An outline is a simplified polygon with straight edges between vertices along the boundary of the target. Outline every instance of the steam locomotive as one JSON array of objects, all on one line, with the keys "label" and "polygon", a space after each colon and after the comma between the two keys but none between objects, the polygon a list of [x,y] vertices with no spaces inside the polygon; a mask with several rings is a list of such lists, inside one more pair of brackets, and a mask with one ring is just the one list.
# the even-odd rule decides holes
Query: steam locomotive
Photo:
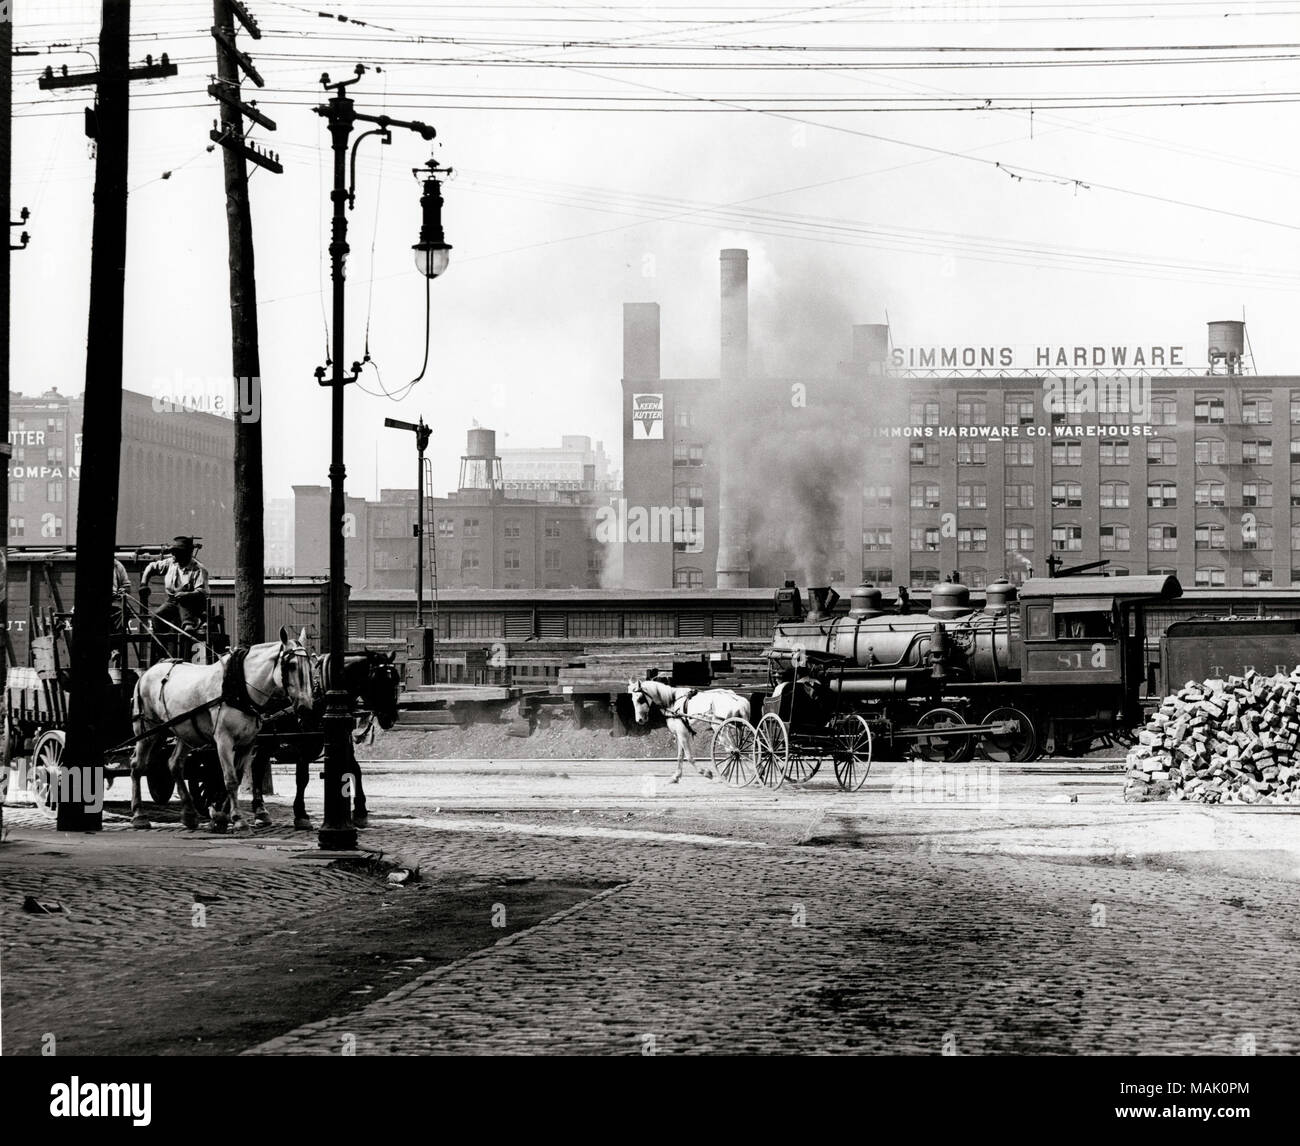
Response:
[{"label": "steam locomotive", "polygon": [[886,612],[880,589],[863,585],[852,592],[848,614],[834,613],[839,597],[833,589],[811,589],[808,609],[792,582],[776,592],[777,625],[768,658],[772,709],[788,721],[796,710],[802,719],[823,720],[830,711],[856,711],[873,724],[877,758],[898,759],[919,742],[945,760],[969,759],[978,747],[993,760],[1027,761],[1043,752],[1070,755],[1084,752],[1099,739],[1123,742],[1142,719],[1142,691],[1147,679],[1144,606],[1178,598],[1183,592],[1175,576],[1079,576],[1028,579],[1019,589],[1003,581],[988,586],[983,605],[973,604],[969,588],[956,582],[934,586],[928,611],[917,613]]}]

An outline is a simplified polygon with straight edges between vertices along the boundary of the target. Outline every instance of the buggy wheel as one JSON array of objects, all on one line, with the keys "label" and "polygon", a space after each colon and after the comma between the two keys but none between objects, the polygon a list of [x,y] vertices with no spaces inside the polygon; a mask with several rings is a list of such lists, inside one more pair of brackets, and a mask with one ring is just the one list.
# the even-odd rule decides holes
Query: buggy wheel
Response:
[{"label": "buggy wheel", "polygon": [[790,756],[786,766],[784,775],[786,779],[793,783],[802,783],[811,779],[819,770],[823,759],[819,756],[810,756],[797,753]]},{"label": "buggy wheel", "polygon": [[790,758],[789,736],[785,725],[778,714],[768,712],[761,719],[757,727],[756,767],[759,781],[763,786],[772,789],[779,788],[785,777]]},{"label": "buggy wheel", "polygon": [[718,726],[713,735],[711,751],[712,764],[715,772],[731,785],[744,787],[752,784],[756,778],[755,762],[756,740],[754,728],[741,717],[731,717]]},{"label": "buggy wheel", "polygon": [[1022,710],[1004,706],[992,709],[979,722],[983,724],[1002,724],[1006,726],[1005,732],[987,732],[983,734],[978,746],[982,757],[997,763],[1020,763],[1030,761],[1038,755],[1039,749],[1038,737],[1031,718]]},{"label": "buggy wheel", "polygon": [[924,713],[917,722],[918,729],[924,730],[926,734],[912,739],[918,757],[924,761],[953,763],[969,760],[975,748],[974,737],[971,733],[944,733],[944,728],[967,723],[955,709],[944,707],[935,707]]},{"label": "buggy wheel", "polygon": [[50,729],[41,734],[34,745],[32,756],[32,787],[38,809],[49,815],[57,814],[59,799],[59,767],[64,753],[65,735],[63,729]]},{"label": "buggy wheel", "polygon": [[856,791],[860,789],[868,775],[872,758],[872,735],[867,721],[860,714],[847,714],[836,718],[831,724],[832,744],[832,755],[837,782],[843,791]]},{"label": "buggy wheel", "polygon": [[175,788],[175,782],[169,767],[170,753],[163,753],[156,744],[151,744],[151,754],[147,765],[145,777],[150,799],[159,806],[166,805],[170,800]]}]

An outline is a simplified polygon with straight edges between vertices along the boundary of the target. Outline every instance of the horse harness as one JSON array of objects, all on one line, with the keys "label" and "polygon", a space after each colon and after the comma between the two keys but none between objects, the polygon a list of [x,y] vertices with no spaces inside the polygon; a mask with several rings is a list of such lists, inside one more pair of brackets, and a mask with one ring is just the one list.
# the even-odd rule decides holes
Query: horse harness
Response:
[{"label": "horse harness", "polygon": [[[674,701],[671,707],[662,708],[666,718],[679,719],[683,724],[688,734],[693,736],[695,732],[686,713],[686,707],[690,700],[696,696],[699,690],[694,688],[687,688],[683,696]],[[649,703],[654,703],[639,684],[634,691],[642,696]]]},{"label": "horse harness", "polygon": [[[289,701],[272,704],[274,696],[248,683],[245,673],[245,661],[250,648],[240,646],[229,653],[223,672],[221,696],[184,715],[191,715],[217,704],[225,705],[261,721],[271,714],[288,706]],[[287,698],[288,690],[285,678],[286,658],[310,655],[303,648],[290,645],[281,648],[272,671],[272,682],[278,670],[280,687]],[[168,712],[165,695],[172,668],[168,668],[159,686],[159,701],[164,713]],[[261,703],[252,696],[255,691],[266,698]],[[189,662],[179,660],[170,660],[170,666]]]}]

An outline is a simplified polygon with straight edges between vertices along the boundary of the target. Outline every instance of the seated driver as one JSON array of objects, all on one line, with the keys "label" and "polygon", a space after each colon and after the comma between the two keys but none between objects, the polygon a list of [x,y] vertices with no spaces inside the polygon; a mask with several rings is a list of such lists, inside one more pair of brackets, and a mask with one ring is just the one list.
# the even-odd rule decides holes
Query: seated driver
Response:
[{"label": "seated driver", "polygon": [[209,591],[209,574],[205,567],[194,558],[194,551],[202,546],[192,537],[177,536],[169,550],[170,556],[150,563],[143,570],[140,583],[142,600],[147,603],[151,580],[157,576],[162,576],[167,599],[157,610],[152,615],[183,630],[190,635],[202,635],[206,628]]}]

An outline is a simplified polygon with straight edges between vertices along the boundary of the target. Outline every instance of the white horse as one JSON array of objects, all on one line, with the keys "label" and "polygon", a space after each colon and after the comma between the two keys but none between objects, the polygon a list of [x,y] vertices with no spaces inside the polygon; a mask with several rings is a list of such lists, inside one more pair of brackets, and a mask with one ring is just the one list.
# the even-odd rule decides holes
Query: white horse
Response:
[{"label": "white horse", "polygon": [[725,719],[738,716],[748,722],[751,718],[750,702],[735,691],[718,689],[700,691],[685,687],[675,688],[659,680],[629,681],[629,691],[637,724],[648,724],[652,706],[663,710],[669,729],[676,738],[678,751],[675,774],[668,783],[677,783],[683,774],[683,759],[688,761],[707,778],[713,779],[712,769],[701,769],[694,760],[690,742],[697,726],[715,728]]},{"label": "white horse", "polygon": [[[214,826],[223,827],[227,821],[236,833],[247,829],[239,813],[237,795],[242,769],[251,761],[264,714],[289,706],[299,713],[311,710],[313,701],[311,659],[305,645],[305,629],[295,640],[281,627],[280,639],[229,653],[210,666],[177,661],[158,662],[140,676],[133,697],[133,726],[137,737],[188,713],[188,717],[169,728],[176,741],[168,764],[182,803],[182,820],[186,828],[198,827],[198,816],[184,779],[184,762],[190,750],[215,744],[227,793],[223,806],[213,809]],[[141,809],[140,781],[154,756],[166,750],[166,734],[158,732],[137,741],[132,764],[132,827],[146,829],[151,825]],[[242,665],[237,659],[229,676],[232,658],[242,654]]]}]

